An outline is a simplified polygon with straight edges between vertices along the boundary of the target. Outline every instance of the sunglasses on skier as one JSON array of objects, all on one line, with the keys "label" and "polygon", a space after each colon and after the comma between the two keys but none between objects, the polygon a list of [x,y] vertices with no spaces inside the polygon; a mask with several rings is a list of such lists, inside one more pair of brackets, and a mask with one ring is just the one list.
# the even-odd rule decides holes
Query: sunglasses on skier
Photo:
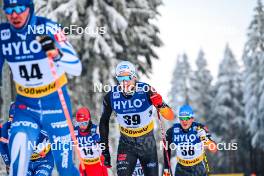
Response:
[{"label": "sunglasses on skier", "polygon": [[116,76],[117,81],[120,82],[127,81],[131,81],[132,80],[132,76],[130,75],[128,76]]},{"label": "sunglasses on skier", "polygon": [[18,6],[4,8],[4,12],[8,15],[10,15],[14,12],[18,14],[20,14],[26,11],[27,7],[27,6],[20,5]]},{"label": "sunglasses on skier", "polygon": [[80,126],[88,126],[89,122],[87,121],[83,122],[79,122],[77,123],[79,127]]},{"label": "sunglasses on skier", "polygon": [[194,117],[188,116],[181,116],[178,118],[182,121],[187,121],[191,119],[192,118]]}]

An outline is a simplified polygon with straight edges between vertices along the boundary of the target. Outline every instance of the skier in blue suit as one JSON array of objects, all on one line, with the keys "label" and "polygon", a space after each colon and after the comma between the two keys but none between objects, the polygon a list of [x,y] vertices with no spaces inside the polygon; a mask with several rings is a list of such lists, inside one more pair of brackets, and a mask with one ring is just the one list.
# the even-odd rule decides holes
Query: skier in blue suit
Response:
[{"label": "skier in blue suit", "polygon": [[[6,60],[12,72],[14,82],[16,87],[17,95],[15,103],[15,112],[14,119],[10,133],[9,143],[10,157],[10,175],[15,175],[22,176],[27,174],[28,165],[33,149],[27,148],[27,143],[34,143],[37,139],[41,130],[46,131],[51,142],[63,147],[57,147],[57,150],[52,150],[55,160],[56,166],[60,175],[79,175],[78,171],[74,166],[72,159],[72,142],[69,130],[58,94],[58,87],[61,88],[71,117],[72,116],[70,100],[66,87],[67,81],[66,73],[75,76],[80,76],[82,68],[81,63],[76,53],[60,28],[59,25],[45,18],[35,16],[34,11],[34,5],[32,0],[4,0],[4,4],[3,9],[9,23],[4,23],[0,25],[0,69]],[[49,65],[49,58],[52,57],[58,78],[55,79]],[[53,53],[48,57],[48,53]]]}]

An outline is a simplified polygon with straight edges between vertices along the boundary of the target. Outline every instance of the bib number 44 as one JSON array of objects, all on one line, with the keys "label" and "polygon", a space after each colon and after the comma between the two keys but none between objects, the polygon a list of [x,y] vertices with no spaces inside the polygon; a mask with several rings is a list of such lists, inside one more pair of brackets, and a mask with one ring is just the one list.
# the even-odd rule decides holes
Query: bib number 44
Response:
[{"label": "bib number 44", "polygon": [[26,79],[26,81],[31,81],[29,80],[34,78],[41,79],[42,79],[43,74],[41,72],[38,64],[33,64],[30,66],[30,70],[27,69],[26,65],[20,65],[19,68],[20,77]]}]

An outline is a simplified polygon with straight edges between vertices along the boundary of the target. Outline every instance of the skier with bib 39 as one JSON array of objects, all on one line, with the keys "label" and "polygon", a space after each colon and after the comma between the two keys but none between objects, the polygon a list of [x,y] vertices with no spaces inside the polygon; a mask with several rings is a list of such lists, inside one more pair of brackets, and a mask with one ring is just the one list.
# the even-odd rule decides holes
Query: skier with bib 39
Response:
[{"label": "skier with bib 39", "polygon": [[75,129],[75,135],[76,135],[79,142],[79,148],[81,152],[81,158],[83,161],[85,166],[85,170],[82,169],[81,164],[79,171],[80,169],[81,176],[85,176],[84,172],[89,176],[108,176],[107,169],[103,164],[103,158],[101,154],[101,150],[99,145],[98,145],[100,138],[98,129],[96,125],[92,123],[90,112],[88,108],[84,107],[77,109],[76,115],[76,119],[77,125]]},{"label": "skier with bib 39", "polygon": [[[28,165],[33,149],[27,147],[29,143],[34,143],[37,139],[41,130],[46,131],[51,142],[57,145],[56,150],[52,150],[54,157],[57,169],[60,175],[79,175],[78,171],[74,166],[72,159],[72,142],[68,125],[70,124],[65,119],[64,109],[62,105],[66,105],[70,115],[71,111],[70,97],[68,95],[66,86],[67,82],[67,78],[65,72],[74,76],[79,76],[82,70],[81,63],[70,43],[68,42],[59,25],[45,18],[36,16],[35,17],[33,0],[4,0],[3,9],[9,23],[4,23],[0,25],[0,48],[0,68],[1,70],[5,60],[11,69],[16,88],[17,94],[15,105],[15,111],[14,120],[12,124],[9,146],[11,160],[10,163],[10,175],[23,176],[27,174]],[[62,90],[60,95],[64,96],[65,102],[60,102],[59,90]],[[51,68],[50,59],[53,59],[53,66]],[[57,74],[57,78],[53,75]]]},{"label": "skier with bib 39", "polygon": [[104,143],[107,150],[103,150],[103,154],[105,158],[105,166],[111,167],[108,138],[109,132],[109,122],[112,112],[115,112],[116,117],[119,124],[120,133],[121,135],[119,141],[117,157],[117,175],[122,176],[131,176],[137,163],[137,159],[139,159],[141,165],[145,176],[154,176],[158,175],[158,163],[156,143],[153,132],[154,124],[154,120],[153,116],[154,112],[153,106],[158,109],[164,118],[168,120],[172,120],[174,115],[173,112],[169,106],[163,102],[161,95],[156,92],[152,87],[145,83],[137,81],[136,70],[133,64],[127,61],[123,61],[116,66],[116,78],[119,84],[112,89],[104,98],[103,105],[103,111],[100,122],[100,133],[103,145]]},{"label": "skier with bib 39", "polygon": [[[170,146],[175,145],[176,151],[177,163],[175,171],[175,176],[207,176],[209,169],[208,162],[205,153],[205,148],[207,148],[212,152],[216,152],[216,145],[214,141],[212,141],[211,136],[205,126],[199,123],[194,121],[194,114],[192,109],[189,105],[185,105],[180,108],[179,112],[179,116],[180,123],[175,123],[171,128],[167,130],[166,135],[166,139],[168,142],[168,155],[171,156],[171,150]],[[164,176],[170,176],[169,170],[170,170],[167,158],[164,151],[164,161],[165,167]]]}]

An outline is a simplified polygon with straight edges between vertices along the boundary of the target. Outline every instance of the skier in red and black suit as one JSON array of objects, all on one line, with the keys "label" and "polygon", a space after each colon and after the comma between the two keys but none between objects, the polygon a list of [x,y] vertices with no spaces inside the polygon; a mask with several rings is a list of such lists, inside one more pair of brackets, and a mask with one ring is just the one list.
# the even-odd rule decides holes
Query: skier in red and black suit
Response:
[{"label": "skier in red and black suit", "polygon": [[85,166],[85,170],[82,169],[81,164],[80,167],[80,172],[81,176],[108,176],[107,169],[103,164],[103,157],[101,154],[101,150],[99,145],[98,144],[100,137],[98,132],[97,125],[93,124],[91,118],[90,112],[88,108],[83,107],[83,108],[78,109],[78,110],[76,114],[77,127],[75,129],[75,133],[78,140],[80,152],[81,154],[81,158],[83,161]]}]

